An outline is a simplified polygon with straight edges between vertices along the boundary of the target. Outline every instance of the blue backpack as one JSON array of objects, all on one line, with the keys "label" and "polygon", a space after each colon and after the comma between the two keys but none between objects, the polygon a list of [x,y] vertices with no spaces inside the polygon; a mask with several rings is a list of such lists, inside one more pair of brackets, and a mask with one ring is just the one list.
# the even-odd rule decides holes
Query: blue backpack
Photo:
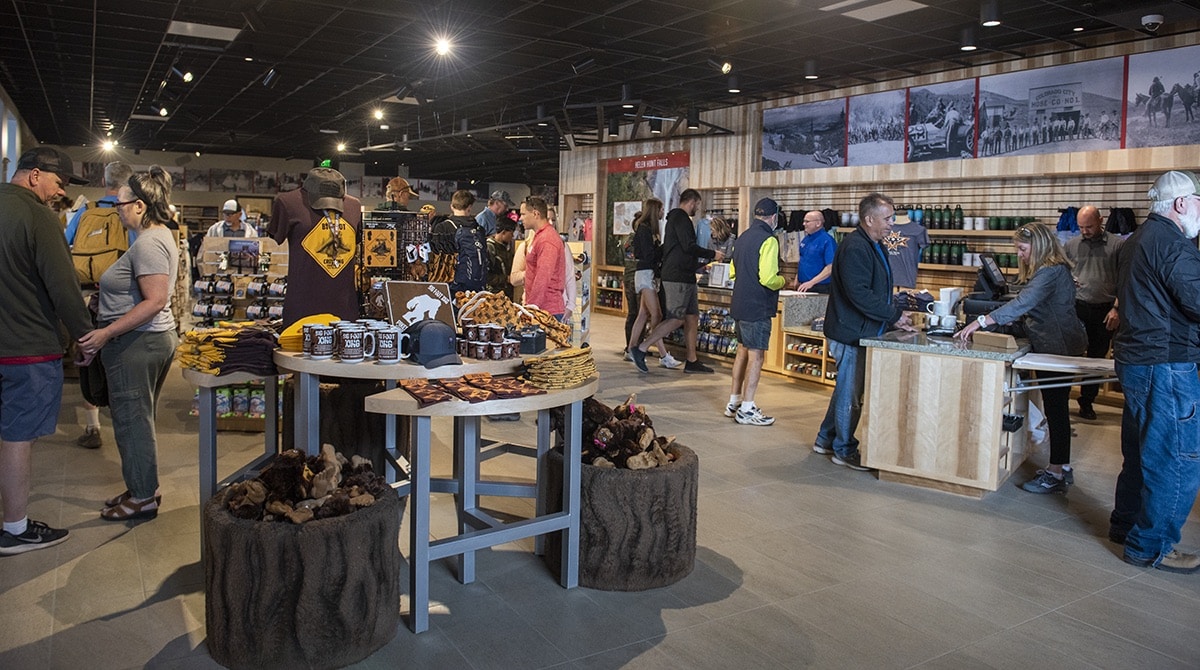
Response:
[{"label": "blue backpack", "polygon": [[457,228],[454,235],[454,240],[457,256],[453,290],[481,291],[486,289],[488,261],[484,231],[477,223],[459,225],[456,221]]}]

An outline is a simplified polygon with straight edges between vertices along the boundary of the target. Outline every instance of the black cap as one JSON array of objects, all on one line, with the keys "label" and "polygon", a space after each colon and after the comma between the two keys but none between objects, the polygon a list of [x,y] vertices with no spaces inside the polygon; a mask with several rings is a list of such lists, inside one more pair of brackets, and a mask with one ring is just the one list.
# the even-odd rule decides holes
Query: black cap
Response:
[{"label": "black cap", "polygon": [[42,171],[55,173],[66,183],[77,185],[87,185],[89,181],[73,173],[73,160],[66,154],[49,146],[41,146],[24,152],[19,158],[16,170],[27,170],[38,169]]},{"label": "black cap", "polygon": [[411,357],[429,370],[443,365],[458,365],[462,363],[457,354],[456,334],[453,327],[437,319],[425,319],[411,324],[405,331],[410,337]]}]

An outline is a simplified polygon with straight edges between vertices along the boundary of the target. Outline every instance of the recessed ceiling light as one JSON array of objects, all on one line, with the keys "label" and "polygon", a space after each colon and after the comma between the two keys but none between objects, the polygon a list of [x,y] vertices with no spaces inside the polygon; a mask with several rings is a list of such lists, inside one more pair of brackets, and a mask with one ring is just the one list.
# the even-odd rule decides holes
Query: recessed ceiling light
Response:
[{"label": "recessed ceiling light", "polygon": [[380,109],[376,109],[373,113],[375,119],[378,120],[382,120],[383,118],[383,111]]},{"label": "recessed ceiling light", "polygon": [[340,151],[345,151],[346,147],[347,146],[343,143],[339,143],[336,145],[337,151],[342,152]]},{"label": "recessed ceiling light", "polygon": [[1076,26],[1078,27],[1073,28],[1073,32],[1082,32],[1086,29],[1085,28],[1081,26]]},{"label": "recessed ceiling light", "polygon": [[438,38],[435,44],[435,49],[437,54],[443,56],[447,55],[450,51],[452,46],[449,40],[445,38]]},{"label": "recessed ceiling light", "polygon": [[105,141],[102,145],[103,151],[112,151],[115,145],[112,141]]}]

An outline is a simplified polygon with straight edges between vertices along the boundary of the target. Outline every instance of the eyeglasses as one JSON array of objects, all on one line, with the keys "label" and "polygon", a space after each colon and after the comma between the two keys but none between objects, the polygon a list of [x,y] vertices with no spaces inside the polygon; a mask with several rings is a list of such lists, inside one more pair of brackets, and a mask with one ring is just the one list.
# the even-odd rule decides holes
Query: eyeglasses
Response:
[{"label": "eyeglasses", "polygon": [[136,198],[128,201],[119,201],[115,203],[115,207],[119,208],[120,207],[138,202],[141,200]]}]

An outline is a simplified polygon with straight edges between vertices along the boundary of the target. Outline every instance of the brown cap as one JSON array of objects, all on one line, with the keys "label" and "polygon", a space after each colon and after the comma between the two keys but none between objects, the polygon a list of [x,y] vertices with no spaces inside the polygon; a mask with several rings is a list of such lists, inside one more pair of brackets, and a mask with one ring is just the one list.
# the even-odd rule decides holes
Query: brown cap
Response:
[{"label": "brown cap", "polygon": [[19,157],[16,170],[30,170],[35,169],[56,174],[66,183],[78,185],[87,185],[89,181],[73,173],[73,162],[67,154],[48,146],[40,146],[25,152]]},{"label": "brown cap", "polygon": [[316,210],[330,209],[342,212],[344,207],[343,203],[345,195],[345,178],[340,172],[331,168],[316,167],[310,170],[303,185],[309,207]]},{"label": "brown cap", "polygon": [[408,192],[411,197],[419,197],[419,195],[404,177],[395,177],[388,182],[386,189],[389,192]]}]

